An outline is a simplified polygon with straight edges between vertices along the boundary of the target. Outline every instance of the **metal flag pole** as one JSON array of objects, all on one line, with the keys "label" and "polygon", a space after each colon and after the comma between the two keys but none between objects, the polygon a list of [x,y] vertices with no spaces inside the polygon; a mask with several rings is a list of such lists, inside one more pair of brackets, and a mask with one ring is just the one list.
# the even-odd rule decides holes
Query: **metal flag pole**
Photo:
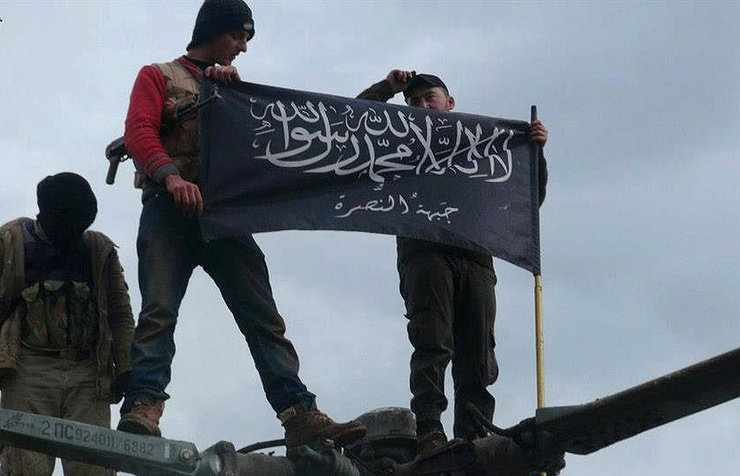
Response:
[{"label": "metal flag pole", "polygon": [[[545,407],[544,378],[544,343],[543,320],[542,289],[542,282],[541,271],[534,275],[535,282],[534,286],[535,310],[535,339],[536,361],[537,409]],[[537,145],[534,152],[534,159],[538,168],[540,163],[541,146]],[[537,120],[537,109],[536,105],[531,105],[531,122]],[[541,471],[540,476],[546,476],[547,473]],[[539,181],[539,176],[534,178]]]}]

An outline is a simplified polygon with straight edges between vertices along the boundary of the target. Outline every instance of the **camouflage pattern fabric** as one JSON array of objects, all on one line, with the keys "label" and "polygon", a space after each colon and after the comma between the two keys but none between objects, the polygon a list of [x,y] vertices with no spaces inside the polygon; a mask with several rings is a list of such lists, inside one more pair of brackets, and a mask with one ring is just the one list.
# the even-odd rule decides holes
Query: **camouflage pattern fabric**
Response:
[{"label": "camouflage pattern fabric", "polygon": [[22,296],[26,304],[26,312],[22,335],[22,341],[29,347],[37,349],[65,349],[88,350],[95,348],[97,323],[97,315],[94,304],[91,299],[91,290],[86,283],[46,280],[23,289]]}]

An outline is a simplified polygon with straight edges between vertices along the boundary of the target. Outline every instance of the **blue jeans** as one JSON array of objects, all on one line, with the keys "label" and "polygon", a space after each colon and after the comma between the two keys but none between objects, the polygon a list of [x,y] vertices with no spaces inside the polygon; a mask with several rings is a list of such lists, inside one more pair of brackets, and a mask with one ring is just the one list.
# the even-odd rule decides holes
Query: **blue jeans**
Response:
[{"label": "blue jeans", "polygon": [[285,336],[285,323],[275,306],[263,253],[250,235],[234,239],[223,239],[205,242],[201,237],[197,218],[184,215],[167,192],[160,192],[146,197],[141,215],[137,243],[139,263],[139,285],[142,298],[142,308],[135,331],[131,355],[133,368],[130,385],[121,409],[122,414],[130,411],[137,395],[148,395],[158,400],[166,400],[170,396],[164,391],[171,379],[171,366],[175,351],[174,334],[179,308],[194,268],[199,264],[215,282],[247,343],[259,374],[269,402],[277,414],[299,401],[308,407],[313,406],[315,398],[298,377],[299,359],[292,344]]}]

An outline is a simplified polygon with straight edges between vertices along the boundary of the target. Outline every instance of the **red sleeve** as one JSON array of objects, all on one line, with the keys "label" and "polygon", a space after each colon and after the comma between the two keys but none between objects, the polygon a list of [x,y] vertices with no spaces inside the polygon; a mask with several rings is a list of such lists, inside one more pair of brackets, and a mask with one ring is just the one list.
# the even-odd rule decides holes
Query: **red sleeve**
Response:
[{"label": "red sleeve", "polygon": [[166,96],[166,85],[164,77],[159,69],[153,65],[142,67],[135,82],[131,93],[129,107],[125,123],[124,139],[127,150],[137,164],[148,176],[161,180],[170,173],[161,174],[154,174],[162,167],[171,172],[177,173],[177,169],[161,143],[160,134],[162,112]]}]

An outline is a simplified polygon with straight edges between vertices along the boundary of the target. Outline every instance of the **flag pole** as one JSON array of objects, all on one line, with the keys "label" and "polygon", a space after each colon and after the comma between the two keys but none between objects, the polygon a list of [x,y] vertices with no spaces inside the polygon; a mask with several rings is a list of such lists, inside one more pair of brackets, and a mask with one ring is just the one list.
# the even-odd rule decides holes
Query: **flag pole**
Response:
[{"label": "flag pole", "polygon": [[[542,280],[541,273],[539,270],[534,276],[535,320],[535,340],[536,362],[537,408],[543,408],[545,405],[544,380],[544,343],[543,320],[542,289]],[[540,163],[541,146],[535,146],[534,159],[538,168]],[[537,120],[537,109],[536,105],[531,105],[531,122]],[[547,472],[541,472],[540,476],[546,476]],[[539,175],[534,179],[539,181]],[[534,199],[539,200],[539,196]],[[538,207],[540,202],[537,202]]]},{"label": "flag pole", "polygon": [[535,285],[534,289],[535,295],[535,323],[536,345],[536,368],[537,390],[537,408],[541,408],[545,406],[544,384],[544,343],[542,309],[542,285],[541,274],[535,275]]},{"label": "flag pole", "polygon": [[[544,339],[543,330],[542,289],[542,280],[539,271],[535,276],[535,285],[534,290],[535,296],[535,306],[536,368],[537,394],[537,408],[541,408],[545,406],[544,385]],[[536,146],[534,156],[537,167],[539,167],[541,150],[541,146]],[[536,121],[538,117],[536,105],[531,105],[531,122]],[[535,180],[540,179],[535,176]],[[535,197],[536,201],[539,198]]]}]

